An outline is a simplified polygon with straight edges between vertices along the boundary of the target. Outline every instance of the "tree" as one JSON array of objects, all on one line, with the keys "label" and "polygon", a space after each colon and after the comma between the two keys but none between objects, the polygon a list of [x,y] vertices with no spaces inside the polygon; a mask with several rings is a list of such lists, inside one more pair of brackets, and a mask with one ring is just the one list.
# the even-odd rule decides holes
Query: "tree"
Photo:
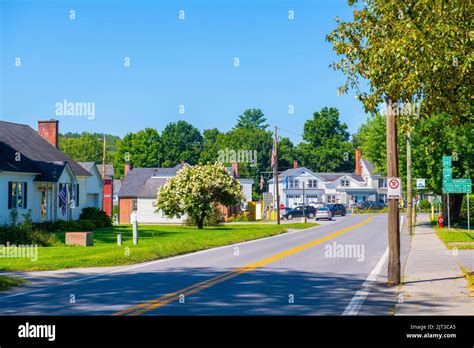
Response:
[{"label": "tree", "polygon": [[186,166],[179,171],[176,176],[168,180],[166,184],[159,190],[156,205],[157,211],[162,211],[166,216],[179,218],[185,214],[189,215],[196,223],[197,229],[203,229],[204,219],[212,214],[215,207],[220,204],[226,206],[236,205],[242,198],[241,189],[239,181],[230,176],[223,165],[219,163],[213,164],[197,165],[192,167]]},{"label": "tree", "polygon": [[71,134],[64,136],[59,136],[59,148],[73,159],[79,162],[93,162],[98,163],[102,161],[103,144],[100,138],[91,133],[83,132],[82,134],[75,136],[71,136]]},{"label": "tree", "polygon": [[312,119],[306,120],[303,132],[303,142],[300,143],[297,148],[298,157],[302,159],[302,164],[314,171],[326,172],[327,171],[349,171],[354,169],[354,161],[349,160],[352,156],[353,150],[352,145],[349,140],[350,136],[345,123],[341,123],[339,119],[339,112],[336,108],[332,108],[323,107],[320,112],[315,112]]},{"label": "tree", "polygon": [[[342,59],[331,66],[347,75],[346,83],[338,90],[344,94],[350,88],[356,88],[358,97],[367,110],[374,112],[381,102],[386,102],[387,120],[387,175],[391,177],[398,176],[397,124],[394,112],[394,103],[421,102],[420,113],[423,117],[428,117],[434,113],[444,111],[466,121],[472,110],[472,103],[469,90],[472,59],[472,43],[469,15],[474,11],[473,3],[462,0],[428,2],[415,0],[402,2],[379,0],[368,0],[364,1],[348,0],[353,9],[353,22],[343,22],[337,19],[337,28],[327,36],[337,54],[342,55]],[[400,265],[399,214],[397,201],[392,199],[389,203],[389,252],[388,283],[399,284],[401,278]],[[368,92],[361,90],[359,83],[361,78],[369,82],[370,88]]]},{"label": "tree", "polygon": [[254,108],[245,110],[240,116],[239,114],[238,118],[237,123],[234,129],[242,128],[255,129],[265,130],[270,126],[264,122],[266,122],[266,118],[265,118],[263,113],[260,109]]},{"label": "tree", "polygon": [[192,165],[197,164],[203,147],[203,138],[199,130],[190,124],[184,121],[177,121],[179,122],[167,124],[161,135],[161,140],[163,152],[163,167],[175,166],[182,161],[184,161]]},{"label": "tree", "polygon": [[216,127],[212,129],[207,129],[203,131],[203,147],[199,158],[199,162],[204,164],[207,163],[213,163],[217,161],[218,154],[219,148],[219,139],[222,134]]},{"label": "tree", "polygon": [[162,147],[159,134],[154,128],[146,128],[135,133],[128,133],[118,145],[118,150],[116,159],[114,165],[117,177],[123,174],[124,163],[131,162],[134,167],[143,167],[147,168],[158,167],[162,160]]}]

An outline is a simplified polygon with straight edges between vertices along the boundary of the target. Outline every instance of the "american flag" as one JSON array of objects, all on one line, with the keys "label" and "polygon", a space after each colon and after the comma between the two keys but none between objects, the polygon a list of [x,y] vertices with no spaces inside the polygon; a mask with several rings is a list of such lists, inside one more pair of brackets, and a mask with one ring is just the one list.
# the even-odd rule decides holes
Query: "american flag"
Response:
[{"label": "american flag", "polygon": [[276,133],[275,135],[272,148],[271,161],[271,167],[273,168],[275,166],[276,160]]},{"label": "american flag", "polygon": [[68,197],[67,186],[65,185],[64,184],[59,192],[59,197],[62,209],[62,215],[66,215],[67,211],[67,203]]},{"label": "american flag", "polygon": [[260,184],[260,190],[262,191],[264,188],[264,182],[265,184],[264,180],[263,175],[261,175]]}]

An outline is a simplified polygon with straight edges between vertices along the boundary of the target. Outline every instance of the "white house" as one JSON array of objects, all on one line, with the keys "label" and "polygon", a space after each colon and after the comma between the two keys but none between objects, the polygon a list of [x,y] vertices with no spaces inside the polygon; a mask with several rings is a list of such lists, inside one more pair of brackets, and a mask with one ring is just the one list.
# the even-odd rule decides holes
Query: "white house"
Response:
[{"label": "white house", "polygon": [[[154,203],[157,197],[158,189],[166,183],[170,178],[175,176],[185,163],[184,162],[174,167],[168,168],[131,168],[130,164],[126,164],[125,169],[125,176],[122,180],[118,197],[119,224],[126,224],[130,223],[130,215],[133,211],[137,213],[137,219],[139,223],[182,223],[187,219],[187,215],[180,218],[169,218],[165,216],[160,212],[156,213]],[[252,200],[252,188],[253,180],[238,177],[238,169],[236,163],[226,170],[240,182],[244,200]],[[225,215],[229,211],[223,211]]]},{"label": "white house", "polygon": [[[280,202],[289,207],[293,207],[300,203],[310,204],[321,203],[340,203],[348,205],[364,201],[369,201],[386,202],[386,179],[374,173],[373,164],[368,160],[361,158],[360,150],[356,150],[356,171],[349,173],[328,173],[326,172],[316,173],[305,167],[298,167],[296,162],[294,168],[286,170],[279,174],[279,188]],[[268,183],[268,192],[274,195],[275,189],[274,179],[270,179]]]},{"label": "white house", "polygon": [[100,186],[102,181],[58,149],[58,121],[54,120],[38,121],[38,133],[26,125],[0,121],[0,224],[8,224],[16,211],[20,222],[22,215],[31,211],[32,220],[36,222],[56,220],[71,220],[78,219],[84,207],[94,206],[98,208],[102,208],[102,200],[89,200],[89,195],[88,187]]}]

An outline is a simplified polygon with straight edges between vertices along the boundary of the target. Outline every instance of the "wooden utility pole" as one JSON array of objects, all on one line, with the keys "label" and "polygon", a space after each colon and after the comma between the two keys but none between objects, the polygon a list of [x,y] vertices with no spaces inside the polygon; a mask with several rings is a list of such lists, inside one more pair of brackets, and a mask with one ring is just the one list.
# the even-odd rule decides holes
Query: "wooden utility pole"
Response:
[{"label": "wooden utility pole", "polygon": [[412,177],[411,168],[412,164],[411,157],[411,133],[412,132],[408,131],[406,137],[407,144],[406,154],[407,160],[406,164],[407,174],[407,209],[406,213],[407,221],[407,228],[410,235],[412,235],[413,231],[413,226],[412,228],[414,222],[412,218],[412,206],[413,202],[412,193]]},{"label": "wooden utility pole", "polygon": [[102,179],[105,180],[105,171],[106,153],[106,138],[104,134],[103,141],[103,148],[102,165],[102,171],[101,176],[102,174]]},{"label": "wooden utility pole", "polygon": [[[399,199],[389,198],[388,217],[388,239],[389,249],[388,272],[388,276],[387,280],[389,284],[394,285],[400,284],[401,278],[400,252],[399,217]],[[396,117],[393,111],[392,104],[392,100],[389,96],[387,99],[386,114],[386,143],[387,165],[387,177],[398,177],[398,160],[397,137],[397,130]]]},{"label": "wooden utility pole", "polygon": [[275,125],[274,134],[274,158],[275,156],[274,169],[275,184],[276,192],[276,202],[277,208],[276,206],[277,222],[278,226],[280,223],[280,208],[279,191],[278,170],[278,151],[277,132],[277,128]]}]

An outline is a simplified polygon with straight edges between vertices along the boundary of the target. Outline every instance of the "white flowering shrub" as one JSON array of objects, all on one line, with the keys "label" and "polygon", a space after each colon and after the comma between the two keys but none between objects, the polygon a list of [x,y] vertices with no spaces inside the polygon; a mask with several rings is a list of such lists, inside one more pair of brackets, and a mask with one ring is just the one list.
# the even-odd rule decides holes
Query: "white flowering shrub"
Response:
[{"label": "white flowering shrub", "polygon": [[220,163],[212,164],[198,165],[191,167],[185,166],[159,190],[156,203],[155,202],[156,211],[161,211],[168,217],[180,217],[186,214],[192,218],[199,229],[203,228],[205,218],[213,214],[213,208],[219,204],[226,206],[231,206],[240,202],[243,198],[239,181],[229,175],[224,166]]}]

